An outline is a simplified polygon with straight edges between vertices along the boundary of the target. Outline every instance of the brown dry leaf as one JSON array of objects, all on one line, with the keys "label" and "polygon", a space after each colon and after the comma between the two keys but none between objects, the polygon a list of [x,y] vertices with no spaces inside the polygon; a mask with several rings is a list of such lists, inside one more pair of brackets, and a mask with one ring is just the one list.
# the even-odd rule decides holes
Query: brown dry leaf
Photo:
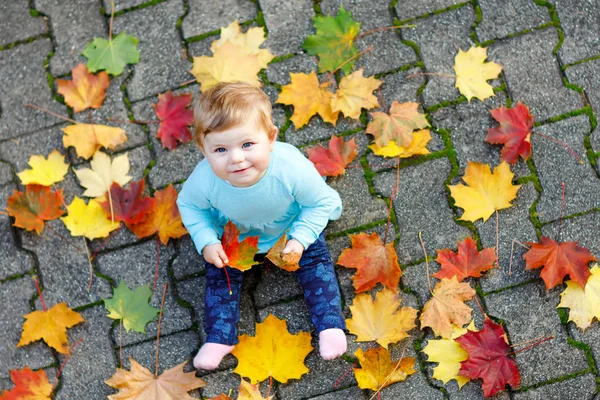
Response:
[{"label": "brown dry leaf", "polygon": [[418,108],[420,104],[413,102],[400,103],[394,100],[390,108],[389,115],[383,112],[376,112],[370,113],[373,119],[368,125],[365,131],[366,134],[372,134],[375,138],[375,144],[379,147],[386,147],[390,141],[394,141],[397,146],[405,147],[409,147],[413,141],[413,131],[428,127],[429,123],[425,117],[425,114],[420,114]]},{"label": "brown dry leaf", "polygon": [[340,111],[347,117],[358,119],[362,108],[369,109],[380,106],[377,99],[372,92],[377,89],[383,82],[373,77],[363,77],[363,68],[343,78],[340,82],[338,90],[334,95],[331,102],[331,107],[334,113]]},{"label": "brown dry leaf", "polygon": [[289,272],[297,271],[300,267],[298,263],[300,262],[301,254],[293,252],[285,254],[281,253],[285,247],[287,243],[287,232],[282,235],[268,252],[266,257],[276,266]]}]

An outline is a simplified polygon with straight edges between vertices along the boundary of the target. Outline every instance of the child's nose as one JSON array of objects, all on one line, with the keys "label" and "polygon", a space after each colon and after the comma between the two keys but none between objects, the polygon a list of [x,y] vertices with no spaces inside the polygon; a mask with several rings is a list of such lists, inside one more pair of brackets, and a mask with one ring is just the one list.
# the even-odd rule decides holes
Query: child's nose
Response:
[{"label": "child's nose", "polygon": [[245,159],[242,151],[238,149],[234,149],[231,153],[231,162],[236,163],[242,162]]}]

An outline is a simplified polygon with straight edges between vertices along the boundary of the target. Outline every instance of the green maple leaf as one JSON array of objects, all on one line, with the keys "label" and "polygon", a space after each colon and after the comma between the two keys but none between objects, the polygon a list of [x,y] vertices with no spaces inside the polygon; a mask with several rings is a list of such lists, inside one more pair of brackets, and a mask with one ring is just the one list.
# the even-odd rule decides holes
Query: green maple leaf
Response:
[{"label": "green maple leaf", "polygon": [[106,308],[109,312],[108,317],[114,319],[122,319],[125,328],[128,333],[131,329],[144,334],[146,324],[152,321],[159,312],[159,310],[149,305],[148,302],[152,294],[148,285],[137,287],[135,290],[131,291],[122,279],[119,285],[113,292],[113,297],[109,299],[103,299]]},{"label": "green maple leaf", "polygon": [[[352,19],[352,15],[341,6],[336,17],[328,16],[323,17],[319,16],[313,17],[313,20],[316,31],[315,35],[308,36],[303,44],[303,48],[311,55],[317,55],[319,58],[318,68],[320,73],[328,71],[333,71],[346,61],[359,53],[354,44],[354,40],[360,29],[360,24]],[[345,64],[341,69],[346,74],[350,73],[354,65],[354,60]]]},{"label": "green maple leaf", "polygon": [[137,48],[138,39],[122,32],[111,40],[107,40],[103,38],[95,38],[90,44],[89,42],[82,54],[88,58],[87,67],[91,73],[101,70],[106,70],[106,72],[114,76],[120,75],[123,71],[126,64],[136,64],[139,60],[140,54]]}]

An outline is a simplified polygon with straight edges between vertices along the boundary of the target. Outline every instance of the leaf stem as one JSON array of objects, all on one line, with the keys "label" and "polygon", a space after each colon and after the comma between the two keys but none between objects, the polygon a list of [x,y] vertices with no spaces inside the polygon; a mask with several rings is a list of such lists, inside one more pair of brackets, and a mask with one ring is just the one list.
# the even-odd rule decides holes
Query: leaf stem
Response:
[{"label": "leaf stem", "polygon": [[371,400],[377,395],[379,400],[379,396],[380,392],[383,388],[400,365],[400,364],[403,359],[406,349],[404,346],[401,356],[393,370],[388,375],[384,381],[376,392],[369,400]]},{"label": "leaf stem", "polygon": [[[333,386],[333,389],[336,389],[339,385],[340,384],[342,379],[351,371],[354,366],[358,364],[358,360],[355,360],[350,366],[336,381]],[[371,344],[367,349],[367,351],[375,346],[376,342],[375,341],[371,343]]]},{"label": "leaf stem", "polygon": [[182,83],[177,87],[180,88],[182,87],[193,83],[196,82],[196,79],[191,79],[193,80],[186,81]]},{"label": "leaf stem", "polygon": [[159,365],[159,349],[160,329],[161,323],[164,306],[168,284],[168,282],[165,282],[162,299],[161,302],[161,307],[159,315],[157,332],[156,349],[155,373],[155,377],[158,377]]},{"label": "leaf stem", "polygon": [[455,79],[458,77],[455,75],[443,73],[429,72],[431,73],[423,72],[421,73],[416,73],[408,75],[407,75],[405,79],[413,78],[419,76],[435,76],[446,77]]},{"label": "leaf stem", "polygon": [[42,294],[39,284],[37,276],[35,276],[33,277],[36,287],[41,303],[42,303],[43,311],[47,311],[47,307],[46,307]]},{"label": "leaf stem", "polygon": [[523,351],[527,350],[540,344],[547,341],[555,338],[555,336],[553,335],[548,337],[547,337],[537,341],[537,342],[534,343],[516,351],[506,354],[508,355],[514,355]]},{"label": "leaf stem", "polygon": [[123,356],[122,338],[123,320],[121,317],[120,322],[120,328],[119,343],[119,347],[120,353],[119,351],[120,366],[121,370],[123,367],[123,362],[122,364]]},{"label": "leaf stem", "polygon": [[431,283],[429,270],[428,257],[424,243],[422,237],[422,233],[420,230],[418,236],[425,256],[426,268],[427,278],[428,288],[430,292],[430,294],[434,297],[436,297],[433,292],[431,287]]},{"label": "leaf stem", "polygon": [[58,118],[72,123],[77,124],[78,122],[74,120],[60,115],[50,111],[44,108],[36,106],[32,104],[26,103],[28,104],[24,104],[24,107],[28,107],[36,109]]},{"label": "leaf stem", "polygon": [[47,228],[63,240],[68,244],[73,247],[79,252],[82,252],[85,251],[71,242],[65,237],[59,233],[49,225],[47,221],[44,221],[44,224],[46,228]]},{"label": "leaf stem", "polygon": [[161,122],[157,120],[127,120],[115,119],[108,117],[107,120],[111,122],[120,123],[142,124],[148,125],[149,124],[160,124]]},{"label": "leaf stem", "polygon": [[272,376],[269,376],[269,385],[267,395],[267,400],[270,396],[270,394],[273,384],[273,380]]},{"label": "leaf stem", "polygon": [[69,359],[71,355],[74,350],[79,344],[83,342],[84,338],[81,338],[70,348],[58,371],[55,377],[57,381],[54,386],[53,384],[52,393],[55,390],[58,383],[58,380],[66,363]]},{"label": "leaf stem", "polygon": [[225,273],[227,281],[228,288],[229,290],[229,294],[232,295],[232,293],[230,279],[229,275],[227,271],[227,267],[226,265],[222,267]]},{"label": "leaf stem", "polygon": [[325,81],[329,80],[334,74],[346,64],[357,58],[363,54],[372,50],[373,50],[373,46],[369,46],[368,48],[364,50],[352,57],[345,61],[334,70],[327,75],[324,80]]},{"label": "leaf stem", "polygon": [[375,28],[356,36],[353,40],[354,41],[358,40],[360,38],[379,31],[389,30],[393,29],[410,28],[416,28],[416,25],[412,24],[410,25],[390,26]]},{"label": "leaf stem", "polygon": [[111,0],[111,14],[109,30],[109,42],[113,41],[112,40],[112,36],[113,26],[114,16],[115,6],[114,1]]},{"label": "leaf stem", "polygon": [[547,135],[534,131],[532,131],[533,134],[538,135],[547,139],[561,146],[567,150],[570,154],[576,158],[581,165],[584,165],[584,163],[578,155],[566,144],[562,142]]},{"label": "leaf stem", "polygon": [[114,213],[113,202],[110,189],[108,191],[108,196],[110,209],[111,215],[111,223],[114,224]]}]

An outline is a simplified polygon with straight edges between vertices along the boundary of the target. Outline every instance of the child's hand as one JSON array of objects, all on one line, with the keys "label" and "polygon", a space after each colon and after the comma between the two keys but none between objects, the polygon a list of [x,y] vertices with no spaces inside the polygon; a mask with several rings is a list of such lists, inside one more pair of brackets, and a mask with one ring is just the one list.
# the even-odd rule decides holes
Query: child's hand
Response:
[{"label": "child's hand", "polygon": [[294,239],[290,239],[287,243],[285,247],[282,252],[282,254],[286,254],[292,252],[297,253],[301,255],[303,253],[304,249],[303,245],[298,241]]},{"label": "child's hand", "polygon": [[204,259],[208,262],[214,265],[218,268],[222,268],[227,265],[229,261],[224,251],[221,243],[214,244],[205,246],[202,252]]}]

